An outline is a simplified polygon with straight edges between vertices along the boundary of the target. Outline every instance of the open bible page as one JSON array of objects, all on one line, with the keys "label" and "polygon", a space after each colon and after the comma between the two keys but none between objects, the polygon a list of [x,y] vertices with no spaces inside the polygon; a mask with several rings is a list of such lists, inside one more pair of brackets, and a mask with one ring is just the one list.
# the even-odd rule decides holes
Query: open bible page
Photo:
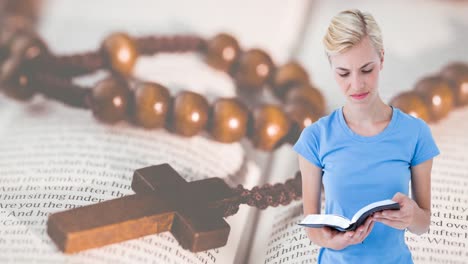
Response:
[{"label": "open bible page", "polygon": [[[1,140],[0,161],[1,174],[0,181],[0,231],[2,235],[0,239],[0,262],[5,263],[9,261],[29,263],[33,260],[41,260],[49,263],[60,262],[80,263],[87,262],[99,263],[112,262],[118,263],[133,262],[150,263],[156,260],[167,263],[226,263],[233,262],[249,212],[252,208],[242,207],[239,213],[226,219],[231,226],[231,231],[227,246],[195,254],[182,249],[171,233],[163,233],[87,251],[70,256],[61,254],[45,232],[48,214],[90,204],[101,202],[133,193],[130,187],[131,179],[134,169],[167,162],[172,166],[188,181],[192,181],[212,177],[221,177],[232,185],[239,179],[247,179],[242,183],[251,188],[259,178],[259,171],[255,164],[245,160],[242,147],[238,144],[227,145],[214,142],[203,137],[185,139],[160,131],[147,131],[122,124],[111,127],[100,124],[89,116],[88,112],[69,108],[54,102],[45,103],[39,100],[22,110],[14,119],[18,122],[5,133]],[[31,108],[42,109],[43,113],[39,116],[30,113]],[[211,153],[219,153],[216,157]]]},{"label": "open bible page", "polygon": [[296,201],[289,205],[275,210],[267,210],[261,214],[258,221],[257,228],[254,238],[252,249],[249,254],[248,263],[259,263],[259,262],[272,264],[275,263],[317,263],[317,255],[320,247],[309,240],[305,231],[306,228],[297,224],[303,219],[303,210],[301,201]]},{"label": "open bible page", "polygon": [[352,219],[351,218],[351,223],[355,223],[362,215],[369,211],[370,211],[375,208],[393,204],[397,203],[396,202],[392,200],[388,199],[389,200],[385,200],[372,203],[364,207],[355,213]]},{"label": "open bible page", "polygon": [[345,229],[349,227],[351,223],[350,220],[338,215],[320,214],[310,214],[312,215],[308,215],[301,221],[300,225],[310,227],[321,227],[325,225],[331,226],[338,227],[342,229]]},{"label": "open bible page", "polygon": [[[253,209],[243,204],[237,214],[225,219],[232,226],[226,247],[195,253],[182,250],[170,232],[153,235],[68,256],[58,251],[45,232],[47,214],[132,194],[130,186],[134,169],[166,162],[175,168],[188,182],[213,177],[221,177],[231,185],[244,184],[244,188],[251,188],[260,181],[259,165],[249,160],[241,143],[223,144],[211,140],[206,134],[185,138],[171,134],[163,130],[146,130],[123,122],[112,126],[99,123],[88,110],[75,109],[39,96],[26,103],[16,102],[0,95],[1,111],[9,119],[3,119],[0,155],[0,262],[29,263],[33,261],[55,263],[236,263],[248,250],[240,240],[248,236],[251,228],[248,224]],[[164,2],[142,1],[138,9],[133,1],[123,2],[107,1],[80,3],[73,1],[44,1],[46,6],[39,31],[54,52],[65,54],[97,49],[104,36],[115,31],[125,31],[132,35],[193,33],[209,38],[220,32],[232,33],[245,49],[256,47],[265,49],[278,64],[286,62],[300,37],[301,28],[308,4],[306,0],[296,0],[284,5],[283,1],[242,1],[221,6],[217,1],[207,0],[194,2],[180,1]],[[135,76],[144,80],[155,81],[168,86],[172,95],[181,90],[190,90],[204,94],[210,103],[219,96],[235,96],[235,85],[227,74],[215,71],[206,65],[194,54],[162,55],[140,58],[135,67]],[[90,85],[104,76],[99,72],[95,75],[77,81]],[[258,20],[258,14],[266,5],[271,15]],[[213,23],[217,16],[222,17],[222,24]],[[112,5],[112,12],[105,11]]]},{"label": "open bible page", "polygon": [[303,219],[299,225],[307,227],[317,227],[328,226],[333,227],[340,231],[353,230],[362,225],[371,214],[375,212],[383,210],[399,208],[399,204],[391,200],[384,200],[382,201],[374,202],[364,207],[355,213],[352,219],[350,220],[345,217],[339,215],[329,214],[309,214]]}]

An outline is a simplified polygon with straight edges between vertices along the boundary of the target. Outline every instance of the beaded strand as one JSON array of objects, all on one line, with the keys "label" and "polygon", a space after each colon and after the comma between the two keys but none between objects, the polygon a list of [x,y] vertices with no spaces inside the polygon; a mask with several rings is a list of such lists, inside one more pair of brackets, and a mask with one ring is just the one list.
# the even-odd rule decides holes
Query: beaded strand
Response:
[{"label": "beaded strand", "polygon": [[[46,49],[44,44],[33,33],[17,25],[12,27],[3,26],[0,32],[0,74],[1,86],[5,93],[19,99],[29,99],[36,91],[72,106],[92,109],[94,116],[103,122],[112,123],[123,119],[130,113],[135,123],[147,128],[166,127],[183,136],[192,136],[204,129],[210,132],[213,138],[221,142],[234,142],[247,135],[259,149],[272,150],[283,143],[294,143],[302,129],[324,114],[324,101],[319,91],[310,84],[308,75],[298,63],[291,62],[277,68],[266,53],[258,49],[242,51],[234,38],[226,34],[221,34],[208,41],[192,36],[164,37],[156,36],[142,37],[133,39],[122,33],[113,34],[104,40],[102,47],[99,51],[67,56],[52,56]],[[204,97],[194,92],[184,91],[172,98],[165,86],[149,82],[138,82],[131,88],[127,81],[137,56],[136,49],[141,54],[149,55],[159,52],[197,51],[203,53],[208,64],[233,76],[239,88],[255,93],[267,84],[275,95],[285,104],[284,111],[276,105],[263,105],[251,111],[238,98],[220,98],[210,106]],[[468,64],[455,61],[443,67],[440,72],[422,78],[415,85],[413,90],[398,94],[389,103],[411,115],[422,118],[427,122],[436,122],[447,116],[451,110],[468,105]],[[272,206],[286,205],[302,197],[301,174],[299,170],[295,176],[284,183],[268,184],[248,190],[239,185],[233,189],[237,196],[212,205],[217,208],[223,208],[224,216],[235,214],[242,203],[262,209]],[[90,73],[107,67],[113,73],[110,77],[100,81],[92,88],[75,85],[70,78]],[[50,71],[42,71],[43,66]]]},{"label": "beaded strand", "polygon": [[[10,95],[19,99],[30,99],[36,91],[75,107],[90,108],[97,119],[106,123],[113,123],[126,119],[145,128],[156,128],[165,127],[170,131],[183,136],[193,136],[204,130],[210,133],[212,138],[220,142],[229,143],[241,140],[244,136],[249,137],[256,148],[266,151],[272,151],[284,143],[293,143],[298,137],[301,130],[324,115],[325,103],[322,94],[309,83],[309,77],[303,68],[296,62],[289,62],[276,70],[269,56],[261,49],[252,49],[242,53],[236,40],[227,34],[219,34],[209,41],[193,36],[157,37],[153,36],[137,38],[136,42],[126,34],[120,33],[112,34],[104,40],[99,52],[89,52],[84,54],[58,57],[50,55],[45,45],[38,37],[24,31],[12,35],[12,30],[4,30],[2,34],[1,48],[5,55],[0,70],[3,89]],[[206,62],[214,68],[227,71],[235,79],[239,89],[247,89],[255,94],[265,85],[269,84],[275,95],[281,98],[284,103],[284,109],[275,104],[262,104],[251,110],[237,98],[219,98],[210,106],[206,98],[195,92],[183,91],[172,98],[167,88],[157,83],[145,82],[137,82],[131,87],[125,79],[130,76],[138,54],[136,46],[141,53],[148,55],[160,52],[174,52],[197,51],[202,53]],[[104,68],[111,69],[111,76],[99,82],[91,89],[75,85],[62,76],[74,77]],[[49,69],[49,72],[41,72],[40,67]]]}]

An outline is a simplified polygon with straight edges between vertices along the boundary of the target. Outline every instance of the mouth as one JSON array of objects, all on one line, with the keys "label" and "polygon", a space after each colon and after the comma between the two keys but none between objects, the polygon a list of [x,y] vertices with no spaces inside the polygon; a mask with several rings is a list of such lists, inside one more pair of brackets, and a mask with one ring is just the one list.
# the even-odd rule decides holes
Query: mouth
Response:
[{"label": "mouth", "polygon": [[364,93],[351,95],[354,99],[359,99],[357,100],[363,99],[367,96],[369,92]]}]

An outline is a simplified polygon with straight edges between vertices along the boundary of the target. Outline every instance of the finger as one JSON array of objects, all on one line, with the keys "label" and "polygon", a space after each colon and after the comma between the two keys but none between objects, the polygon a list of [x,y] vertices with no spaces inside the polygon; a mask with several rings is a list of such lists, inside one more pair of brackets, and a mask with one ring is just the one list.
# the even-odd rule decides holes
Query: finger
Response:
[{"label": "finger", "polygon": [[354,238],[355,232],[353,231],[346,231],[348,232],[344,232],[342,235],[343,238],[348,241],[352,240],[353,236]]},{"label": "finger", "polygon": [[369,234],[373,227],[375,223],[374,219],[371,219],[371,220],[368,226],[367,225],[367,229],[366,229],[364,234],[364,238],[367,237],[368,233]]},{"label": "finger", "polygon": [[373,217],[368,217],[362,226],[359,227],[358,230],[362,230],[364,233],[365,231],[373,221]]},{"label": "finger", "polygon": [[369,235],[372,230],[375,223],[375,221],[370,221],[370,223],[365,230],[360,236],[359,239],[359,243],[362,243],[364,239],[366,239],[368,235]]},{"label": "finger", "polygon": [[401,211],[398,211],[386,210],[375,214],[375,218],[379,219],[383,218],[385,219],[396,220],[404,218],[406,215],[406,213]]},{"label": "finger", "polygon": [[360,243],[367,235],[368,231],[370,227],[374,222],[372,218],[373,217],[368,217],[366,221],[362,226],[358,228],[359,238]]},{"label": "finger", "polygon": [[373,218],[371,217],[369,217],[366,221],[364,226],[363,227],[362,232],[363,230],[363,233],[367,232],[367,231],[372,223],[373,223]]},{"label": "finger", "polygon": [[383,219],[393,221],[402,221],[406,218],[408,217],[405,215],[389,216],[391,215],[385,215],[383,216],[377,217],[374,219]]},{"label": "finger", "polygon": [[372,217],[368,217],[366,220],[366,222],[356,230],[358,235],[356,237],[359,243],[361,243],[363,239],[364,240],[368,233],[368,231],[370,227],[374,222],[373,218]]},{"label": "finger", "polygon": [[362,243],[363,240],[365,239],[366,235],[368,229],[362,229],[362,232],[359,232],[359,235],[355,236],[355,240],[354,242],[355,244]]},{"label": "finger", "polygon": [[408,197],[402,193],[398,192],[393,196],[392,200],[396,202],[400,203],[406,200]]},{"label": "finger", "polygon": [[348,232],[339,232],[329,239],[334,241],[334,243],[342,245],[348,245],[350,240],[350,238]]},{"label": "finger", "polygon": [[368,228],[363,236],[363,240],[369,235],[373,228],[375,224],[375,221],[372,221],[372,222]]},{"label": "finger", "polygon": [[368,227],[371,223],[372,222],[372,218],[370,217],[368,217],[365,222],[364,224],[357,228],[356,233],[359,233],[357,234],[362,235],[362,233],[366,231]]},{"label": "finger", "polygon": [[326,226],[322,228],[322,231],[325,238],[329,239],[331,238],[333,233],[332,234],[332,229],[328,227],[326,227]]},{"label": "finger", "polygon": [[375,220],[391,227],[398,228],[396,229],[401,229],[400,227],[405,225],[405,223],[400,221],[395,220],[381,219],[379,219]]},{"label": "finger", "polygon": [[355,235],[352,239],[354,245],[355,244],[360,243],[363,239],[364,230],[366,230],[362,227],[357,230],[356,229],[356,233]]},{"label": "finger", "polygon": [[360,243],[359,239],[360,235],[357,231],[348,231],[347,234],[344,239],[344,243],[347,245],[351,245],[355,244]]}]

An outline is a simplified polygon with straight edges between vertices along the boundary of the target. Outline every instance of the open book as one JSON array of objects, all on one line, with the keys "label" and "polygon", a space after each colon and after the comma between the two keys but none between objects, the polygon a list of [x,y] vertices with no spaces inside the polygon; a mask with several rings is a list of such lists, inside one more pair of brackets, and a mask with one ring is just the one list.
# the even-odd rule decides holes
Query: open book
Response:
[{"label": "open book", "polygon": [[[148,166],[168,163],[188,182],[219,176],[232,187],[242,184],[249,189],[259,184],[270,153],[257,152],[248,144],[239,143],[225,144],[211,140],[207,135],[198,135],[187,139],[160,129],[147,130],[124,122],[108,126],[93,118],[91,111],[73,108],[38,95],[31,101],[23,103],[14,101],[0,93],[0,263],[228,263],[245,263],[249,247],[248,242],[254,228],[251,224],[258,210],[242,204],[237,214],[226,218],[230,226],[230,232],[226,246],[196,253],[184,250],[169,231],[70,255],[61,253],[46,233],[46,224],[49,214],[134,194],[130,187],[134,170]],[[73,1],[44,1],[45,6],[39,30],[51,49],[59,54],[95,50],[106,35],[115,31],[126,31],[133,35],[194,33],[208,38],[219,32],[231,32],[244,48],[263,47],[279,65],[285,63],[296,46],[309,5],[308,0],[297,0],[284,5],[283,1],[227,2],[221,5],[210,0],[161,2],[147,1],[136,6],[133,1],[116,3],[108,0],[78,4]],[[215,98],[236,96],[235,84],[229,76],[208,66],[195,54],[159,54],[152,57],[140,57],[135,68],[135,75],[141,79],[155,81],[167,86],[173,96],[180,90],[191,90],[205,95],[211,104]],[[259,11],[266,6],[274,14],[270,19],[258,20]],[[79,82],[89,85],[103,77],[99,71],[95,76],[78,79]],[[217,26],[212,19],[218,15],[222,17],[223,27]],[[275,31],[263,30],[266,26],[275,27]]]},{"label": "open book", "polygon": [[[130,185],[134,169],[167,162],[188,181],[220,176],[232,186],[242,184],[247,188],[266,183],[285,182],[298,170],[297,155],[287,144],[272,154],[252,151],[248,145],[216,143],[203,136],[183,138],[158,130],[146,130],[123,123],[107,126],[95,120],[89,111],[68,107],[56,102],[37,97],[34,101],[22,104],[0,95],[0,263],[186,263],[231,264],[316,263],[319,246],[312,243],[305,234],[305,227],[298,225],[304,217],[301,200],[287,205],[258,210],[241,204],[238,214],[225,218],[231,228],[227,246],[196,253],[183,250],[169,231],[66,256],[58,250],[46,233],[46,222],[49,214],[133,194]],[[467,239],[468,205],[468,141],[466,136],[468,129],[468,107],[451,112],[447,118],[430,127],[442,154],[434,162],[432,177],[432,224],[429,233],[419,236],[407,232],[406,237],[416,263],[464,263],[468,257]],[[173,32],[159,25],[167,25],[169,29],[182,27],[181,21],[205,33],[218,31],[208,13],[218,14],[213,1],[185,1],[183,10],[179,1],[161,4],[153,1],[145,1],[145,13],[132,16],[134,4],[131,0],[125,9],[114,1],[80,2],[61,0],[55,2],[45,20],[61,15],[62,21],[44,20],[42,29],[53,50],[67,52],[94,49],[110,28],[132,31],[133,25],[125,17],[163,19],[157,22],[144,21],[145,33],[153,33],[157,30]],[[298,21],[306,9],[303,4],[310,1],[290,1],[287,6],[281,1],[240,1],[246,8],[225,2],[223,8],[243,11],[241,22],[236,12],[224,18],[238,22],[232,30],[247,48],[263,41],[274,58],[285,60],[293,51],[299,31]],[[143,59],[137,63],[137,75],[167,84],[172,88],[188,83],[199,92],[219,96],[234,95],[234,87],[227,76],[215,72],[189,55]],[[318,9],[324,21],[343,8],[342,3],[334,7]],[[325,25],[311,26],[319,20],[316,16],[311,18],[308,36],[315,36]],[[197,24],[199,6],[204,5],[206,20],[203,25]],[[265,10],[265,6],[275,15],[258,18],[259,10]],[[85,11],[90,11],[90,20],[76,18]],[[325,96],[332,105],[336,105],[338,96]],[[311,67],[312,77],[319,81],[323,74],[313,74],[317,67]],[[174,21],[164,16],[169,13],[181,14]],[[411,79],[393,78],[410,83],[420,76],[410,75]],[[322,54],[315,41],[302,46],[312,47]],[[315,61],[318,56],[307,56],[306,62]],[[402,2],[402,10],[407,10],[407,2]],[[65,10],[64,5],[73,5],[72,10]],[[387,64],[386,71],[392,70],[392,64]],[[111,6],[113,12],[102,12]],[[104,25],[106,16],[113,17]],[[267,26],[276,30],[260,30]],[[409,87],[399,84],[388,87]],[[319,85],[323,91],[332,89]],[[150,8],[152,3],[159,8]],[[159,16],[153,16],[156,9]],[[69,36],[74,33],[73,42]]]},{"label": "open book", "polygon": [[365,223],[366,219],[371,215],[376,212],[386,210],[400,210],[400,205],[396,202],[392,200],[382,200],[370,204],[364,207],[358,211],[354,214],[351,220],[343,216],[330,214],[309,214],[303,219],[299,225],[307,227],[315,228],[319,228],[324,226],[328,226],[335,229],[339,231],[354,231],[360,226]]}]

